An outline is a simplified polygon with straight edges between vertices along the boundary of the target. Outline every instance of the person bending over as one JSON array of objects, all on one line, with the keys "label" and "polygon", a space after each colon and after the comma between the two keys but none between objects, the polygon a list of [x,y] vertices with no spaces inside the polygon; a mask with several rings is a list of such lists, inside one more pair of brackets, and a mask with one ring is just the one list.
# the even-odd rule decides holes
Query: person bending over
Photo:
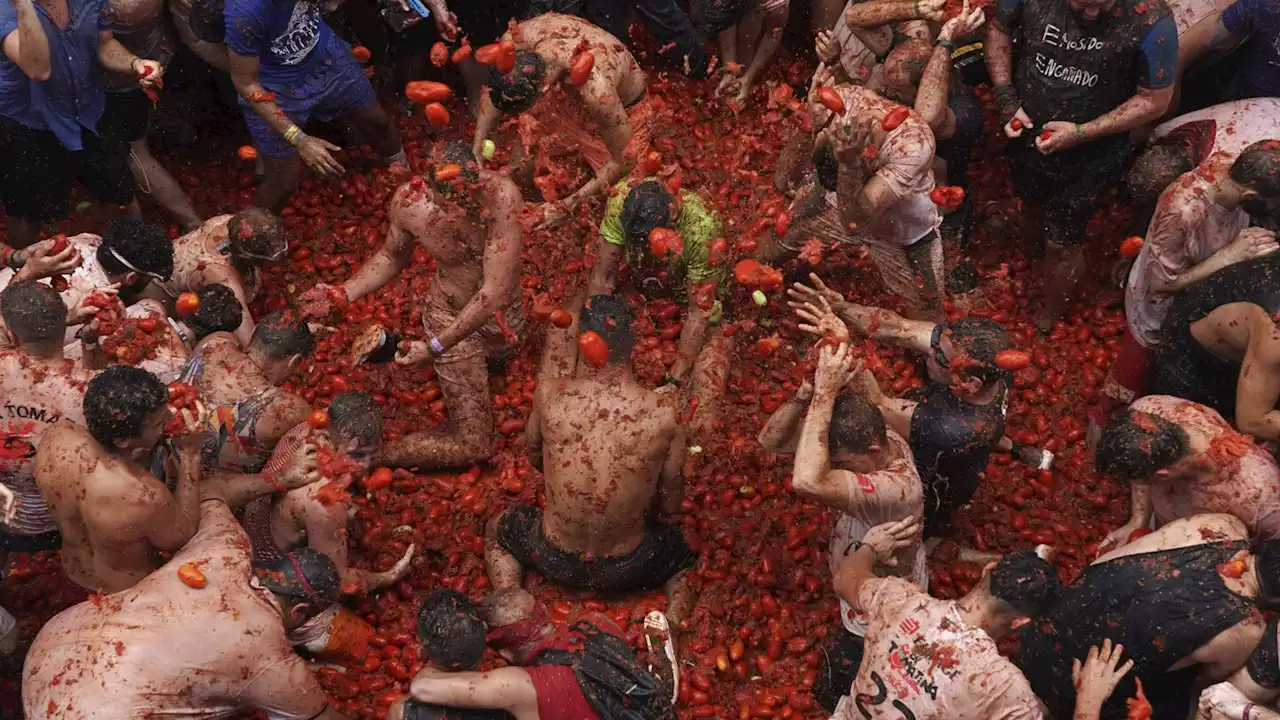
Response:
[{"label": "person bending over", "polygon": [[[675,654],[667,639],[691,611],[696,598],[685,577],[696,558],[678,525],[662,523],[658,518],[678,513],[682,497],[686,434],[679,421],[676,394],[667,389],[656,391],[641,386],[634,378],[630,360],[635,341],[630,311],[618,296],[593,296],[568,328],[550,328],[526,433],[531,463],[545,474],[546,509],[515,505],[490,521],[486,531],[485,560],[494,589],[520,588],[523,570],[530,566],[549,580],[568,587],[604,591],[633,591],[662,588],[670,601],[665,617],[655,612],[645,621],[654,641]],[[608,346],[608,363],[593,369],[578,353],[578,336],[594,331]]]},{"label": "person bending over", "polygon": [[[384,350],[399,349],[395,362],[408,366],[432,363],[448,408],[452,429],[446,432],[428,431],[413,433],[385,445],[375,462],[380,465],[429,469],[464,466],[482,462],[491,454],[494,435],[494,411],[489,390],[488,361],[503,362],[518,350],[525,321],[518,291],[523,236],[517,216],[522,203],[518,188],[502,174],[481,169],[464,144],[453,142],[439,149],[433,158],[436,168],[454,164],[462,169],[458,179],[449,183],[434,182],[430,171],[400,186],[390,200],[388,233],[384,246],[340,288],[318,285],[299,298],[305,317],[322,317],[335,310],[334,294],[353,302],[384,287],[412,262],[415,249],[421,247],[434,259],[436,272],[422,306],[423,325],[430,341],[402,341],[377,327],[365,331]],[[357,343],[356,351],[361,361],[379,352]]]},{"label": "person bending over", "polygon": [[340,581],[334,564],[320,553],[304,549],[267,564],[251,564],[247,540],[222,496],[209,492],[199,507],[199,531],[166,563],[125,590],[79,603],[56,616],[36,635],[24,667],[22,685],[26,717],[56,716],[72,720],[112,717],[187,715],[225,718],[256,709],[278,720],[343,720],[343,715],[330,707],[324,691],[309,666],[291,647],[289,634],[338,598]]},{"label": "person bending over", "polygon": [[1180,519],[1095,560],[1063,593],[1050,611],[1023,630],[1016,662],[1054,717],[1068,717],[1077,697],[1067,662],[1106,637],[1122,643],[1135,663],[1133,672],[1118,685],[1118,692],[1103,705],[1101,717],[1107,720],[1126,718],[1125,699],[1135,696],[1139,682],[1156,718],[1186,717],[1199,688],[1225,679],[1244,666],[1264,635],[1266,622],[1260,610],[1280,597],[1280,544],[1266,541],[1251,553],[1246,523],[1229,515],[1209,514]]},{"label": "person bending over", "polygon": [[229,69],[253,144],[264,161],[265,177],[257,191],[255,205],[279,213],[300,184],[299,158],[320,176],[340,176],[345,170],[330,153],[340,148],[301,130],[311,118],[323,122],[344,119],[357,128],[376,153],[390,163],[408,164],[394,125],[374,96],[373,89],[347,44],[321,18],[319,5],[308,0],[228,0],[225,9],[225,44],[229,51]]},{"label": "person bending over", "polygon": [[732,97],[737,104],[744,105],[780,46],[788,18],[791,0],[707,0],[692,3],[694,15],[691,19],[695,28],[702,37],[716,38],[719,46],[722,77],[715,90],[715,96]]},{"label": "person bending over", "polygon": [[[493,592],[484,603],[484,619],[489,629],[487,641],[510,665],[486,672],[445,672],[427,665],[410,683],[410,696],[421,703],[459,708],[504,710],[519,720],[605,720],[623,715],[648,720],[676,720],[669,687],[665,687],[642,666],[615,623],[596,614],[567,627],[553,623],[545,606],[525,590],[514,588]],[[606,662],[610,672],[583,672],[580,668],[600,668]]]},{"label": "person bending over", "polygon": [[1245,522],[1254,541],[1268,542],[1280,539],[1280,468],[1267,450],[1254,444],[1251,438],[1237,433],[1216,411],[1196,403],[1168,396],[1152,395],[1137,400],[1128,409],[1112,416],[1097,447],[1095,465],[1098,472],[1132,485],[1131,520],[1107,536],[1113,548],[1124,545],[1135,530],[1161,527],[1176,519],[1207,513],[1229,514]]},{"label": "person bending over", "polygon": [[[1280,250],[1274,230],[1248,226],[1267,217],[1266,202],[1273,199],[1280,208],[1280,180],[1258,176],[1255,168],[1280,166],[1280,149],[1271,150],[1266,142],[1252,145],[1237,157],[1219,150],[1164,191],[1150,224],[1142,248],[1130,269],[1125,288],[1126,330],[1118,357],[1109,372],[1101,399],[1089,418],[1096,427],[1114,410],[1133,401],[1147,389],[1162,326],[1175,295],[1226,266]],[[1252,217],[1248,208],[1264,211],[1262,217]]]},{"label": "person bending over", "polygon": [[[546,196],[540,215],[543,226],[558,222],[589,197],[602,194],[629,171],[648,150],[652,124],[658,112],[647,95],[646,75],[625,45],[605,31],[576,17],[549,12],[521,23],[517,29],[504,35],[518,46],[514,71],[504,74],[492,69],[479,113],[472,149],[476,158],[503,114],[524,114],[538,104],[534,112],[521,116],[522,165],[515,174],[523,176],[533,173],[544,143],[550,143],[555,135],[564,134],[569,145],[579,150],[596,176],[566,197]],[[563,81],[581,45],[594,55],[594,66],[586,82],[578,87]],[[538,103],[547,90],[552,96]]]},{"label": "person bending over", "polygon": [[[248,348],[243,347],[228,331],[209,335],[196,346],[180,379],[195,386],[212,411],[208,419],[209,437],[205,440],[204,454],[207,467],[223,472],[242,473],[261,473],[280,438],[305,420],[313,407],[300,396],[280,388],[299,364],[309,357],[314,347],[314,339],[309,328],[294,311],[285,309],[272,312],[254,329]],[[235,303],[235,321],[240,321],[240,307]]]},{"label": "person bending over", "polygon": [[949,602],[932,598],[917,586],[898,577],[876,577],[875,564],[893,561],[895,551],[916,541],[919,529],[913,517],[869,529],[861,546],[841,557],[835,576],[836,591],[850,606],[870,617],[865,652],[853,686],[832,717],[837,720],[894,715],[943,720],[979,720],[987,718],[1042,720],[1041,706],[1026,679],[1010,661],[999,654],[996,643],[1049,610],[1059,592],[1057,570],[1030,550],[1013,553],[985,567],[982,580],[964,597]]},{"label": "person bending over", "polygon": [[196,292],[206,285],[221,284],[230,287],[242,304],[242,320],[233,334],[242,345],[248,345],[254,330],[254,322],[248,307],[263,289],[260,273],[262,265],[279,260],[289,250],[281,218],[257,207],[249,207],[233,215],[222,215],[209,219],[200,228],[174,240],[172,276],[165,278],[148,290],[147,296],[166,302],[172,312],[177,297],[184,292]]}]

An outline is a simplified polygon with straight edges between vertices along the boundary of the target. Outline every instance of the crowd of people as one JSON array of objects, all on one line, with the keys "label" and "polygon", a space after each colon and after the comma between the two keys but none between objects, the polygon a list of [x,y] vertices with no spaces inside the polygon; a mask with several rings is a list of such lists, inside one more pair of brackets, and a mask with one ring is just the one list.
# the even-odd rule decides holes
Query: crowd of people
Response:
[{"label": "crowd of people", "polygon": [[[384,488],[401,468],[430,472],[490,462],[499,431],[489,375],[538,335],[543,345],[523,445],[541,478],[544,502],[489,508],[482,549],[489,590],[481,600],[443,587],[422,598],[417,620],[422,665],[385,717],[652,720],[678,717],[682,641],[700,597],[690,575],[706,548],[684,536],[684,468],[713,435],[739,345],[734,283],[784,299],[812,362],[812,376],[772,412],[755,442],[792,465],[787,491],[834,516],[825,560],[841,622],[825,634],[813,700],[830,718],[1280,719],[1280,640],[1269,610],[1280,603],[1280,177],[1280,9],[1260,0],[998,0],[988,7],[940,0],[815,0],[809,12],[817,68],[794,99],[800,120],[767,182],[792,204],[731,252],[714,190],[672,182],[650,140],[667,115],[631,45],[632,14],[656,41],[661,70],[708,84],[728,109],[763,100],[762,81],[785,38],[790,0],[561,0],[345,0],[138,0],[14,0],[0,4],[0,186],[7,226],[0,252],[0,385],[7,391],[0,470],[0,566],[14,553],[58,552],[64,574],[90,596],[24,638],[13,615],[0,610],[0,653],[22,657],[22,700],[27,718],[228,717],[256,709],[271,718],[339,720],[316,669],[360,661],[370,628],[343,600],[395,586],[422,559],[412,544],[386,569],[360,568],[349,542],[358,517],[347,484]],[[1124,294],[1125,330],[1087,432],[1096,471],[1131,489],[1130,520],[1110,531],[1079,578],[1061,585],[1051,543],[1006,553],[959,548],[983,573],[958,599],[931,597],[929,553],[952,532],[952,515],[979,492],[993,452],[1048,472],[1056,455],[1005,433],[1015,374],[1031,361],[997,319],[958,313],[956,298],[971,291],[972,151],[986,131],[978,86],[993,94],[1019,208],[1017,234],[1042,253],[1043,296],[1035,326],[1046,337],[1060,324],[1086,270],[1083,241],[1102,192],[1122,192],[1136,210],[1114,277]],[[260,179],[252,206],[204,219],[147,144],[155,93],[177,55],[206,64],[239,105]],[[282,212],[304,177],[360,173],[335,139],[391,169],[384,244],[343,282],[315,283],[287,306],[254,316],[266,269],[308,239],[288,236]],[[433,261],[420,337],[377,321],[353,332],[351,363],[434,368],[448,424],[386,438],[383,408],[370,392],[343,389],[318,408],[287,384],[350,305],[389,286],[421,255]],[[528,313],[520,295],[526,238],[587,212],[599,214],[580,291],[548,314]],[[423,79],[427,61],[457,67],[456,87],[476,121],[471,142],[438,140],[411,159],[393,120],[399,87]],[[646,614],[638,650],[611,618],[588,612],[562,623],[524,583],[528,572],[561,587],[622,595],[660,590],[666,606]],[[637,297],[674,299],[681,317],[674,360],[657,388],[637,378]],[[856,247],[884,280],[884,308],[856,303],[829,286],[812,247]],[[927,382],[897,397],[885,391],[862,348],[880,345],[920,355]],[[121,216],[94,234],[56,235],[76,181]],[[567,153],[584,169],[575,188],[547,180],[545,157]],[[185,233],[173,238],[142,212],[141,190]],[[512,117],[520,139],[495,162],[493,137]]]}]

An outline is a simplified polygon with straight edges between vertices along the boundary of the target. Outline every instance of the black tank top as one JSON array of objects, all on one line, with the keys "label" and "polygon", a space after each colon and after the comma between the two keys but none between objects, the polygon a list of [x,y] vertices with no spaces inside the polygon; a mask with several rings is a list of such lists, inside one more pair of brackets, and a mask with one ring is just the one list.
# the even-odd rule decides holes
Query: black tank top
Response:
[{"label": "black tank top", "polygon": [[1160,344],[1158,348],[1153,392],[1185,398],[1211,407],[1228,419],[1233,419],[1240,363],[1222,359],[1205,349],[1191,334],[1191,325],[1224,305],[1243,302],[1253,303],[1274,317],[1280,309],[1280,256],[1275,254],[1228,266],[1177,294],[1162,327]]},{"label": "black tank top", "polygon": [[1140,678],[1156,719],[1188,717],[1197,665],[1169,673],[1170,667],[1255,612],[1253,601],[1228,590],[1215,568],[1249,546],[1243,541],[1212,543],[1128,556],[1091,566],[1065,590],[1052,611],[1023,630],[1019,652],[1015,661],[1054,717],[1072,717],[1076,694],[1071,675],[1072,660],[1085,658],[1090,648],[1109,638],[1124,645],[1126,659],[1134,660],[1134,668],[1118,685],[1103,707],[1101,720],[1124,720],[1127,700],[1136,694],[1135,678]]},{"label": "black tank top", "polygon": [[[1022,57],[1017,66],[1015,83],[1024,108],[1032,119],[1041,124],[1049,120],[1086,122],[1114,109],[1134,94],[1139,78],[1137,64],[1140,45],[1153,20],[1170,14],[1163,0],[1117,0],[1112,9],[1093,28],[1082,25],[1064,0],[1023,0],[1018,36],[1022,39]],[[1144,12],[1134,11],[1140,3]]]}]

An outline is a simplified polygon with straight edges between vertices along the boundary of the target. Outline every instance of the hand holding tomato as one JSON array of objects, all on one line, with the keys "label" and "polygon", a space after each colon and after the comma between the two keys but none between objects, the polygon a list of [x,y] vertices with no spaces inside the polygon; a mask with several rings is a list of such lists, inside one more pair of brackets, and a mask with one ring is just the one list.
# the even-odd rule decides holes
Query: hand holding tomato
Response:
[{"label": "hand holding tomato", "polygon": [[414,366],[433,361],[435,354],[428,342],[418,341],[402,341],[399,345],[394,362],[401,365]]},{"label": "hand holding tomato", "polygon": [[1124,645],[1117,644],[1113,646],[1109,638],[1104,640],[1101,646],[1091,647],[1083,664],[1080,659],[1073,659],[1072,668],[1072,678],[1077,694],[1076,712],[1078,717],[1082,707],[1091,709],[1096,714],[1110,696],[1118,683],[1132,668],[1135,662],[1131,659],[1120,665]]},{"label": "hand holding tomato", "polygon": [[1016,111],[1011,119],[1003,126],[1003,130],[1006,137],[1011,139],[1020,137],[1024,132],[1035,127],[1035,124],[1022,107],[1019,107]]},{"label": "hand holding tomato", "polygon": [[165,70],[161,64],[153,60],[138,58],[132,62],[132,67],[137,76],[139,84],[144,88],[155,90],[161,89],[163,86],[162,78]]},{"label": "hand holding tomato", "polygon": [[34,280],[72,272],[80,266],[82,259],[78,250],[62,236],[39,241],[27,250],[25,263],[15,277],[19,280]]},{"label": "hand holding tomato", "polygon": [[317,469],[317,447],[312,441],[306,440],[295,451],[290,454],[287,460],[273,475],[272,479],[274,484],[281,485],[287,490],[291,490],[304,487],[320,480],[321,477]]},{"label": "hand holding tomato", "polygon": [[338,304],[336,295],[338,291],[345,297],[346,291],[344,285],[329,285],[325,283],[319,283],[298,296],[299,312],[304,319],[321,318],[326,317],[331,314]]},{"label": "hand holding tomato", "polygon": [[1075,123],[1058,121],[1050,121],[1043,126],[1041,134],[1036,137],[1035,144],[1036,148],[1044,155],[1069,149],[1086,142],[1087,138],[1083,134],[1081,126]]},{"label": "hand holding tomato", "polygon": [[981,7],[975,7],[971,9],[968,0],[964,0],[962,7],[958,15],[945,22],[938,35],[938,41],[946,40],[950,41],[968,36],[982,26],[985,21],[985,13]]},{"label": "hand holding tomato", "polygon": [[103,302],[116,301],[119,290],[119,284],[111,284],[81,297],[67,315],[67,325],[79,325],[90,321],[107,306]]}]

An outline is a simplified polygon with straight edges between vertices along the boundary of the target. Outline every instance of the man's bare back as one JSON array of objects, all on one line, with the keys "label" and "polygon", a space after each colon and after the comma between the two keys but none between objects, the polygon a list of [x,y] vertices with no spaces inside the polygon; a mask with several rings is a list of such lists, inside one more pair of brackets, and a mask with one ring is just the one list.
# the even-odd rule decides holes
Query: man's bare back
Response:
[{"label": "man's bare back", "polygon": [[[68,575],[80,585],[110,593],[129,588],[159,566],[157,551],[178,549],[196,532],[195,502],[184,508],[169,490],[145,468],[130,460],[107,452],[84,428],[64,419],[46,432],[36,456],[36,482],[63,536],[62,564]],[[199,443],[189,439],[180,448],[182,466],[199,468]]]},{"label": "man's bare back", "polygon": [[632,380],[597,377],[563,378],[540,383],[533,398],[543,439],[546,508],[544,518],[546,537],[558,548],[591,557],[621,556],[632,551],[640,544],[662,470],[679,429],[674,394],[662,394],[643,388]]},{"label": "man's bare back", "polygon": [[583,41],[594,56],[593,70],[589,81],[578,90],[584,96],[590,93],[616,94],[624,106],[630,106],[644,95],[647,87],[645,74],[625,45],[610,33],[577,17],[553,13],[546,13],[521,23],[516,34],[509,32],[504,36],[516,42],[518,47],[536,52],[547,60],[551,72],[566,72]]}]

